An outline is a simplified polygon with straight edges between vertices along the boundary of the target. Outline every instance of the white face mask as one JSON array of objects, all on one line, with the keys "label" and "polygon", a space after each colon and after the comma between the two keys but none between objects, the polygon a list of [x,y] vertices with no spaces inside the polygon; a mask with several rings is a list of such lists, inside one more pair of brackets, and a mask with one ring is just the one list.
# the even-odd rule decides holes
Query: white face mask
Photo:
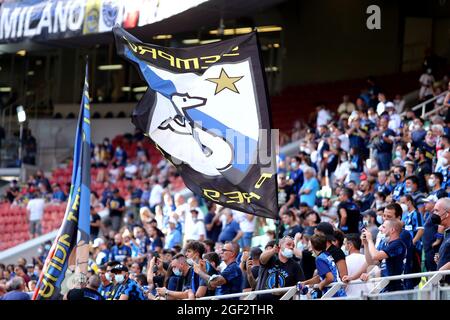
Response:
[{"label": "white face mask", "polygon": [[380,223],[380,226],[383,222],[383,220],[382,216],[378,215],[377,215],[376,219],[379,225]]},{"label": "white face mask", "polygon": [[428,184],[430,187],[434,187],[436,185],[435,180],[436,179],[430,179],[432,178],[428,179]]},{"label": "white face mask", "polygon": [[304,243],[300,241],[299,241],[296,246],[298,250],[303,251],[305,248],[306,247]]},{"label": "white face mask", "polygon": [[110,273],[105,273],[105,277],[107,279],[105,280],[112,281],[112,278]]},{"label": "white face mask", "polygon": [[121,274],[117,274],[116,276],[115,274],[115,278],[116,282],[120,284],[123,283],[123,282],[125,278],[125,276]]},{"label": "white face mask", "polygon": [[401,158],[401,152],[400,151],[396,151],[395,154],[397,158]]},{"label": "white face mask", "polygon": [[350,254],[348,250],[346,249],[345,245],[342,245],[341,249],[344,253],[347,257],[349,254]]},{"label": "white face mask", "polygon": [[443,166],[447,166],[448,165],[448,161],[447,158],[443,158],[441,161]]}]

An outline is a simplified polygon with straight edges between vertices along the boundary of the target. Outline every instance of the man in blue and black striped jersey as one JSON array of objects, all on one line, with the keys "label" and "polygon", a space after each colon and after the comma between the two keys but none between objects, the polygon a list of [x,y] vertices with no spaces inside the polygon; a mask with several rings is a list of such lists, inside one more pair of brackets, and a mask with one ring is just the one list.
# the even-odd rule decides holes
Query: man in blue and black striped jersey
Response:
[{"label": "man in blue and black striped jersey", "polygon": [[113,300],[146,300],[142,287],[135,281],[129,278],[129,273],[127,267],[121,264],[114,266],[111,271],[114,275],[115,282],[119,285],[114,295]]}]

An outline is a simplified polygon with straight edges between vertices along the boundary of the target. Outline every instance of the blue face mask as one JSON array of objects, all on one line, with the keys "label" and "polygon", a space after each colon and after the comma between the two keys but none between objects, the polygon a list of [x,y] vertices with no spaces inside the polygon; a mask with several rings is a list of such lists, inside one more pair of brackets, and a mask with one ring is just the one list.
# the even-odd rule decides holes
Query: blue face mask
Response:
[{"label": "blue face mask", "polygon": [[405,192],[407,193],[411,193],[412,189],[411,187],[405,187]]},{"label": "blue face mask", "polygon": [[175,276],[181,276],[182,274],[182,273],[179,269],[175,269],[174,267],[173,272]]}]

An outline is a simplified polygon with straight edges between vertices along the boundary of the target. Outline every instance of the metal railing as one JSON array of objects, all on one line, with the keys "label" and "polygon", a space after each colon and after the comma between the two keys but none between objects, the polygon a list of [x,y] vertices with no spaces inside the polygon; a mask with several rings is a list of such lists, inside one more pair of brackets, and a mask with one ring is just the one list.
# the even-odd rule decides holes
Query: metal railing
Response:
[{"label": "metal railing", "polygon": [[[422,300],[439,300],[442,296],[450,297],[450,287],[440,287],[440,280],[445,276],[450,274],[450,270],[445,271],[428,272],[400,275],[396,276],[372,278],[366,281],[359,280],[355,280],[348,283],[338,282],[332,284],[329,289],[321,298],[323,300],[356,300],[379,299],[394,297],[406,297],[409,295],[415,295]],[[284,293],[279,300],[298,300],[299,296],[296,285],[290,287],[280,288],[246,292],[216,296],[203,297],[196,300],[218,300],[236,298],[245,298],[241,300],[253,300],[258,296],[264,294]],[[414,278],[429,278],[421,288],[410,290],[406,290],[382,293],[381,292],[391,281],[398,280],[412,279]],[[360,285],[363,284],[374,284],[374,287],[367,292],[361,291],[360,296],[337,297],[333,297],[340,288],[352,285]],[[317,285],[311,287],[310,289],[317,288]],[[304,296],[305,299],[310,299],[310,297]]]},{"label": "metal railing", "polygon": [[[420,103],[410,109],[413,111],[415,111],[421,109],[421,117],[423,118],[427,116],[429,114],[436,110],[429,111],[431,112],[426,113],[426,107],[428,104],[433,102],[442,97],[446,97],[444,96],[450,91],[445,91],[440,94],[429,99]],[[400,114],[402,117],[406,115],[406,111]]]}]

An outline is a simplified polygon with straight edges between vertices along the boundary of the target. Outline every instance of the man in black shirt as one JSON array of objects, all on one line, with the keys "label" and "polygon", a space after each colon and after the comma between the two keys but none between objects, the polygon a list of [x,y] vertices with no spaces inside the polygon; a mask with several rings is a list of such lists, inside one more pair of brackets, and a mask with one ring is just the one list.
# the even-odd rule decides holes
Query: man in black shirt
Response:
[{"label": "man in black shirt", "polygon": [[63,300],[104,300],[103,296],[98,292],[101,282],[99,275],[92,275],[89,279],[86,287],[80,288],[76,288],[69,290]]},{"label": "man in black shirt", "polygon": [[289,236],[293,239],[297,233],[301,233],[303,232],[303,228],[299,225],[298,225],[296,221],[296,217],[294,212],[290,210],[286,211],[281,216],[283,224],[286,226],[282,235],[283,236]]},{"label": "man in black shirt", "polygon": [[[294,240],[290,237],[285,237],[280,240],[280,246],[275,245],[272,249],[265,250],[260,256],[261,272],[260,271],[261,276],[258,280],[257,286],[257,290],[261,290],[294,286],[300,281],[304,281],[304,275],[302,270],[300,264],[293,259]],[[283,294],[266,294],[258,296],[258,300],[278,300]]]},{"label": "man in black shirt", "polygon": [[117,232],[119,231],[123,214],[125,209],[125,202],[123,198],[121,197],[118,189],[113,190],[113,196],[111,200],[109,201],[107,205],[110,211],[110,216],[112,225],[112,229]]},{"label": "man in black shirt", "polygon": [[296,195],[294,191],[293,187],[288,185],[286,179],[286,175],[283,173],[279,173],[278,176],[278,202],[280,207],[280,211],[281,213],[286,211],[287,209],[293,205],[296,199]]},{"label": "man in black shirt", "polygon": [[333,227],[330,223],[326,222],[320,222],[317,226],[314,232],[315,234],[322,235],[326,237],[327,241],[326,251],[330,253],[333,258],[336,265],[341,279],[348,274],[344,251],[332,244],[332,241],[336,240],[334,231]]},{"label": "man in black shirt", "polygon": [[216,214],[216,204],[213,202],[208,202],[207,206],[208,208],[208,212],[206,216],[205,217],[205,221],[204,221],[206,229],[206,238],[213,241],[213,242],[217,242],[220,234],[222,230],[222,224],[220,220],[220,216]]},{"label": "man in black shirt", "polygon": [[343,188],[340,193],[339,196],[340,203],[338,207],[339,227],[344,233],[359,233],[359,229],[362,218],[360,213],[360,209],[353,201],[353,190],[349,188]]},{"label": "man in black shirt", "polygon": [[432,168],[431,163],[427,160],[426,156],[426,152],[423,148],[418,148],[416,151],[415,157],[418,161],[417,166],[415,173],[418,179],[419,186],[419,190],[422,192],[427,192],[428,188],[427,187],[427,183],[428,179],[432,172]]}]

